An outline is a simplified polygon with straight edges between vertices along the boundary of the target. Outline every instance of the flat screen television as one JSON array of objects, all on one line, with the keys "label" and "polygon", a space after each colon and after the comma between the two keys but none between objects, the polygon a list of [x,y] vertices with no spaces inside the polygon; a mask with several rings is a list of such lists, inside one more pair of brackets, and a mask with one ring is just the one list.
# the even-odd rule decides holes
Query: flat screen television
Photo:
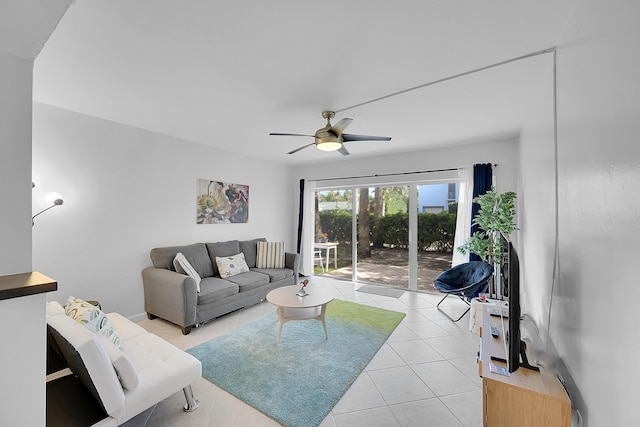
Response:
[{"label": "flat screen television", "polygon": [[500,249],[501,247],[501,263],[500,267],[501,277],[501,288],[502,294],[508,301],[508,330],[506,338],[507,342],[507,361],[508,369],[510,373],[514,372],[520,367],[526,368],[539,371],[538,367],[529,364],[526,354],[526,346],[525,342],[521,340],[520,327],[521,310],[520,303],[520,277],[519,260],[518,255],[511,241],[503,234],[501,234]]}]

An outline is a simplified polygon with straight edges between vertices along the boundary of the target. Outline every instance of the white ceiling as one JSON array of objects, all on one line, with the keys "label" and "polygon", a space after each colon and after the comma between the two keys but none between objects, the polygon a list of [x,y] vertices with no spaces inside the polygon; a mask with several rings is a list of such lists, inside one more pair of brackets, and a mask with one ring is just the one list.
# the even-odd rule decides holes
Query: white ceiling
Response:
[{"label": "white ceiling", "polygon": [[72,0],[0,0],[0,50],[15,56],[32,61],[36,58]]},{"label": "white ceiling", "polygon": [[391,142],[348,142],[351,158],[517,136],[534,94],[551,63],[548,55],[541,55],[408,92],[349,110],[350,106],[557,45],[575,0],[504,1],[368,0],[309,2],[297,0],[248,1],[230,0],[78,0],[71,5],[34,64],[34,100],[89,115],[233,151],[292,164],[300,164],[343,159],[339,153],[324,153],[312,147],[290,156],[285,152],[314,141],[310,138],[269,136],[270,131],[310,134],[325,124],[321,111],[348,109],[337,114],[334,122],[346,116],[355,119],[345,132],[393,137]]}]

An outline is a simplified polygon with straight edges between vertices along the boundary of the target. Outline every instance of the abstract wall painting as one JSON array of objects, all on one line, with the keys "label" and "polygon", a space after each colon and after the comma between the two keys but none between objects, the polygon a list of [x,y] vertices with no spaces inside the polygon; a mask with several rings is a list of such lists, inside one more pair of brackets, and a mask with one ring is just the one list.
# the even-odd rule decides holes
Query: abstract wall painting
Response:
[{"label": "abstract wall painting", "polygon": [[219,181],[215,181],[199,179],[198,182],[197,205],[197,224],[217,224],[240,223],[247,223],[249,215],[249,185],[244,185],[227,183]]}]

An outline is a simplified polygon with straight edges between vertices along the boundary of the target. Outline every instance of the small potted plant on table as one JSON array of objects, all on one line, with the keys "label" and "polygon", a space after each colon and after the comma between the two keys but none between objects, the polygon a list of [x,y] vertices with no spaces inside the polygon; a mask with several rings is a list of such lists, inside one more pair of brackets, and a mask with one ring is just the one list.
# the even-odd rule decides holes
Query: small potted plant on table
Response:
[{"label": "small potted plant on table", "polygon": [[316,236],[316,242],[319,243],[327,243],[328,241],[328,234],[319,232]]}]

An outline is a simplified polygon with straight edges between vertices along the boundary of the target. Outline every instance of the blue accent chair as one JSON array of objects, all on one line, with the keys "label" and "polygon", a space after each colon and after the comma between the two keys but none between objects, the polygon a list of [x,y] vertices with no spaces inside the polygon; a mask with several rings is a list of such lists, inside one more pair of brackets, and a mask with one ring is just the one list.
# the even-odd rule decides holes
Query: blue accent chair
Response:
[{"label": "blue accent chair", "polygon": [[[445,295],[437,305],[438,310],[444,314],[450,319],[455,322],[459,321],[470,309],[470,303],[471,299],[478,296],[481,292],[485,292],[488,287],[490,278],[492,277],[493,271],[492,265],[482,261],[471,261],[471,262],[460,264],[440,274],[434,282],[434,287]],[[467,310],[459,317],[456,320],[447,313],[439,308],[440,304],[450,295],[456,295],[468,305]]]}]

